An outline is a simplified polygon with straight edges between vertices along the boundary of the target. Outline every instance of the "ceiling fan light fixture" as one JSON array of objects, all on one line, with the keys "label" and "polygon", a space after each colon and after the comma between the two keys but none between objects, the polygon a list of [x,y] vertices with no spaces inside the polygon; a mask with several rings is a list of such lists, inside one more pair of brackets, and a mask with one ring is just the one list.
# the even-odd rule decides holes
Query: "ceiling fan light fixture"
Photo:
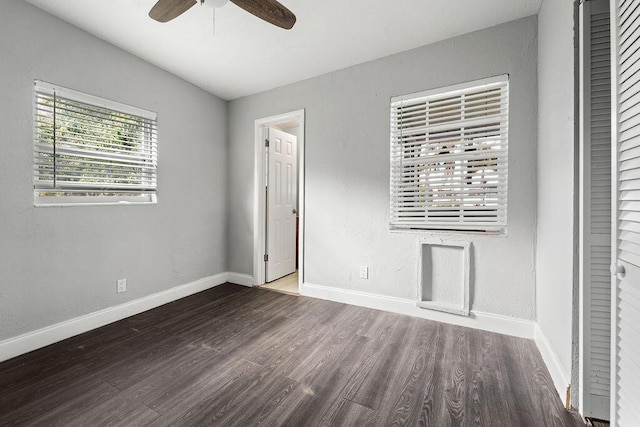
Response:
[{"label": "ceiling fan light fixture", "polygon": [[225,6],[228,2],[228,0],[201,0],[201,4],[208,7],[215,8],[219,8]]}]

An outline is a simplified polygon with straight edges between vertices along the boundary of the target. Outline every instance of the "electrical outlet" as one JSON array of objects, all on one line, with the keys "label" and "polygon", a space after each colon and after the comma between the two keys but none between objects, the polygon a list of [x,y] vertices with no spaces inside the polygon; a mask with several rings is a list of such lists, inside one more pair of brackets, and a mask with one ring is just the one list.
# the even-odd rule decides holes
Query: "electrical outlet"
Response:
[{"label": "electrical outlet", "polygon": [[360,279],[368,279],[369,272],[369,268],[366,266],[361,266],[360,269]]},{"label": "electrical outlet", "polygon": [[122,293],[127,291],[127,280],[125,279],[119,279],[117,282],[117,293]]}]

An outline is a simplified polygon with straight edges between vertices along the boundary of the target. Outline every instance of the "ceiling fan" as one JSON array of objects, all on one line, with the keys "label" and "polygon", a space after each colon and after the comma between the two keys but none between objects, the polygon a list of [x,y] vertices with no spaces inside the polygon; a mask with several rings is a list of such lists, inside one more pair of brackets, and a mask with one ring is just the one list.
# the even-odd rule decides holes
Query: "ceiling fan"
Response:
[{"label": "ceiling fan", "polygon": [[[275,0],[229,0],[233,3],[248,12],[272,24],[287,30],[292,28],[296,21],[296,16],[287,8]],[[169,21],[179,16],[195,5],[199,2],[203,5],[214,7],[220,7],[227,3],[228,0],[159,0],[149,12],[149,16],[156,21],[164,23]]]}]

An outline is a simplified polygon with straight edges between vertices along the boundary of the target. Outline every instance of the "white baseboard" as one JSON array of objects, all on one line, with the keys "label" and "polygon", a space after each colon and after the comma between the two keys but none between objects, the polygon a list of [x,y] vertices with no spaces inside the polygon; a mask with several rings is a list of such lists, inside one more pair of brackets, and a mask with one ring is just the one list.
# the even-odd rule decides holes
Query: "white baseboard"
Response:
[{"label": "white baseboard", "polygon": [[567,390],[570,385],[570,376],[565,370],[552,345],[540,327],[536,324],[535,333],[535,341],[554,383],[557,392],[560,397],[563,407],[566,403],[566,396]]},{"label": "white baseboard", "polygon": [[229,272],[227,277],[227,281],[234,284],[250,287],[254,287],[254,277],[249,275],[238,273]]},{"label": "white baseboard", "polygon": [[535,334],[535,322],[516,318],[475,311],[471,311],[470,316],[463,316],[421,308],[416,305],[416,301],[412,300],[337,288],[304,283],[301,290],[301,295],[322,299],[387,311],[468,327],[514,336],[533,339]]},{"label": "white baseboard", "polygon": [[211,288],[222,284],[228,281],[229,273],[223,273],[201,279],[138,299],[91,313],[49,326],[15,337],[0,341],[0,362],[74,336],[123,319]]}]

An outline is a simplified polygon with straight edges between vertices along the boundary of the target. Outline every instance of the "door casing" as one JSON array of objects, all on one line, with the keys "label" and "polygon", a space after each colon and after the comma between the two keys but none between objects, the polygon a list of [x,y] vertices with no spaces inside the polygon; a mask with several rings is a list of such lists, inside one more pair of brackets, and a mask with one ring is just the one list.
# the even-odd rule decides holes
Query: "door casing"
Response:
[{"label": "door casing", "polygon": [[[591,400],[589,383],[592,372],[591,359],[592,344],[591,327],[592,316],[591,287],[593,286],[590,267],[591,255],[591,245],[598,243],[593,238],[590,228],[591,220],[591,164],[592,160],[591,147],[592,142],[591,127],[591,110],[592,106],[591,91],[591,32],[590,23],[592,14],[600,14],[609,11],[608,0],[598,0],[580,3],[579,10],[580,45],[579,50],[580,91],[579,95],[580,111],[579,182],[579,245],[579,356],[578,360],[579,378],[578,411],[585,416],[591,416],[598,415],[597,418],[609,418],[600,413],[604,410],[602,405],[598,406]],[[609,413],[609,406],[605,409]]]},{"label": "door casing", "polygon": [[298,289],[304,282],[304,265],[305,203],[305,109],[290,112],[255,120],[254,169],[254,233],[253,268],[254,286],[260,286],[265,284],[265,264],[264,259],[266,240],[265,209],[266,205],[265,188],[266,183],[265,172],[265,166],[266,162],[265,151],[266,128],[288,122],[297,121],[300,127],[300,134],[298,138],[298,149],[299,157],[298,168],[299,172],[298,191],[299,230],[298,243]]}]

